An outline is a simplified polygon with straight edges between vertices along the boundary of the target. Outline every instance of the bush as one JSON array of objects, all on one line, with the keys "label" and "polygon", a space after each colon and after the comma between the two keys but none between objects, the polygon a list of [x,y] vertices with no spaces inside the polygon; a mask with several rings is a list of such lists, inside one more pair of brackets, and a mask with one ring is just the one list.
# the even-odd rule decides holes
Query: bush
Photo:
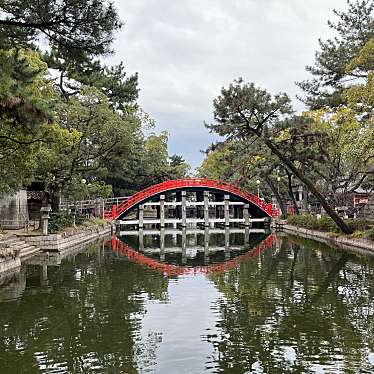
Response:
[{"label": "bush", "polygon": [[350,228],[354,231],[365,231],[370,230],[370,228],[374,226],[374,222],[373,220],[361,219],[347,219],[346,222]]},{"label": "bush", "polygon": [[[74,215],[70,214],[64,212],[64,213],[52,213],[49,222],[49,227],[48,229],[49,233],[56,233],[62,230],[67,227],[72,227],[74,224]],[[82,225],[86,220],[87,222],[87,218],[85,215],[77,214],[75,216],[75,224],[78,225]]]},{"label": "bush", "polygon": [[362,231],[354,231],[350,236],[350,237],[355,238],[361,238],[365,236],[365,233]]},{"label": "bush", "polygon": [[[328,216],[323,216],[319,219],[315,216],[308,214],[303,214],[299,215],[295,215],[289,216],[287,220],[289,224],[300,227],[306,228],[312,230],[316,230],[326,232],[337,233],[341,232],[333,220]],[[364,237],[371,240],[374,240],[374,221],[365,219],[349,219],[345,221],[354,233],[350,236],[357,238]]]},{"label": "bush", "polygon": [[370,240],[374,240],[374,229],[373,228],[366,231],[364,236],[365,238]]},{"label": "bush", "polygon": [[306,228],[311,230],[328,231],[337,232],[338,230],[337,226],[331,218],[327,216],[323,216],[319,219],[313,215],[307,214],[303,214],[301,215],[293,215],[288,218],[288,223],[293,225]]}]

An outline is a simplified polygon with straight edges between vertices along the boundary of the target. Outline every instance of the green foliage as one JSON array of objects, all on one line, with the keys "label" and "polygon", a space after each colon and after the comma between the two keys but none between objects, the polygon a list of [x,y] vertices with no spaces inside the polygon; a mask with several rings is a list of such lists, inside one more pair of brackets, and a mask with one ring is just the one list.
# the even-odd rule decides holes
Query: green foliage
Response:
[{"label": "green foliage", "polygon": [[31,182],[36,166],[36,155],[42,142],[48,141],[50,133],[49,123],[53,120],[53,112],[52,87],[46,78],[47,66],[39,57],[37,53],[29,49],[11,49],[7,50],[0,50],[0,159],[0,193],[7,192],[18,188],[20,184]]},{"label": "green foliage", "polygon": [[210,130],[226,138],[224,143],[233,149],[233,162],[215,170],[214,166],[218,163],[219,152],[213,151],[207,158],[199,172],[200,174],[227,173],[235,180],[251,180],[249,170],[256,173],[259,178],[266,181],[281,207],[281,201],[274,187],[271,174],[274,170],[285,171],[288,177],[295,176],[311,193],[344,232],[350,233],[350,229],[335,212],[334,207],[348,204],[346,196],[359,187],[371,188],[373,181],[374,156],[373,152],[374,136],[373,108],[374,102],[374,45],[373,16],[374,4],[373,0],[365,0],[360,2],[348,2],[348,12],[335,12],[339,19],[337,23],[330,23],[331,28],[338,32],[339,38],[320,43],[321,51],[316,54],[316,65],[307,69],[317,78],[310,82],[303,82],[299,84],[307,94],[306,102],[311,109],[321,109],[305,113],[300,116],[293,115],[289,98],[284,93],[274,96],[250,83],[245,83],[240,78],[221,90],[220,94],[214,101],[214,123],[207,125]]},{"label": "green foliage", "polygon": [[307,214],[303,214],[299,215],[288,216],[288,222],[289,224],[313,230],[332,232],[337,232],[338,228],[334,222],[331,218],[327,216],[323,216],[319,219],[313,215]]},{"label": "green foliage", "polygon": [[352,62],[357,56],[362,47],[371,39],[374,37],[374,0],[363,0],[361,1],[347,1],[348,9],[345,11],[334,11],[337,21],[329,23],[330,28],[336,33],[336,37],[324,41],[319,40],[320,50],[316,52],[315,56],[316,60],[314,66],[307,66],[307,69],[312,75],[314,79],[297,83],[307,95],[304,101],[311,109],[319,109],[325,107],[336,108],[346,101],[344,95],[344,90],[348,84],[353,84],[360,78],[367,76],[367,64],[356,64],[353,70]]},{"label": "green foliage", "polygon": [[370,228],[372,229],[367,230],[364,235],[365,238],[370,240],[374,240],[374,228]]},{"label": "green foliage", "polygon": [[133,133],[137,129],[138,121],[135,116],[117,113],[113,111],[107,97],[95,88],[91,87],[83,87],[80,94],[71,98],[67,101],[62,100],[58,102],[56,117],[59,125],[55,130],[54,138],[56,141],[42,146],[39,154],[38,177],[47,182],[48,189],[53,190],[61,188],[73,191],[82,186],[81,180],[85,179],[90,186],[97,186],[96,191],[100,186],[100,182],[114,168],[116,164],[128,156],[132,146]]},{"label": "green foliage", "polygon": [[[299,215],[295,215],[289,216],[287,220],[290,225],[307,228],[307,229],[328,232],[334,232],[338,233],[340,231],[334,222],[330,217],[326,216],[322,216],[319,218],[313,215],[307,214],[303,214]],[[365,219],[349,219],[345,221],[346,223],[351,230],[356,233],[368,231],[374,225],[374,221],[369,220]]]},{"label": "green foliage", "polygon": [[[114,33],[122,25],[113,4],[102,0],[82,0],[70,1],[32,0],[16,2],[0,1],[0,118],[0,193],[15,190],[35,179],[44,184],[45,192],[53,204],[61,192],[73,198],[106,197],[113,193],[112,181],[115,193],[131,192],[166,179],[185,176],[189,170],[188,164],[176,154],[169,159],[167,147],[168,137],[167,133],[145,137],[143,127],[153,127],[153,120],[137,106],[138,88],[138,74],[128,75],[122,62],[115,66],[109,67],[102,64],[99,58],[110,52]],[[38,47],[40,34],[48,45],[41,59]],[[51,78],[47,69],[54,69],[52,75],[58,74],[58,78]]]},{"label": "green foliage", "polygon": [[48,229],[49,233],[55,233],[59,232],[68,227],[73,227],[74,225],[78,226],[83,224],[89,219],[84,215],[76,214],[74,217],[74,215],[63,212],[64,213],[52,213],[49,220]]},{"label": "green foliage", "polygon": [[222,88],[220,95],[213,101],[214,109],[214,122],[210,124],[206,124],[206,127],[212,131],[222,136],[229,136],[236,139],[242,139],[248,136],[249,129],[253,128],[257,131],[262,132],[270,128],[280,119],[284,116],[292,113],[291,103],[289,97],[283,93],[273,96],[265,90],[255,86],[254,83],[245,83],[242,78],[235,80],[226,88]]},{"label": "green foliage", "polygon": [[373,220],[365,219],[349,219],[347,220],[346,221],[349,226],[350,226],[353,231],[366,231],[370,229],[374,225],[374,221]]},{"label": "green foliage", "polygon": [[185,177],[188,175],[190,167],[181,156],[176,155],[168,156],[168,133],[164,131],[159,134],[151,133],[146,139],[142,133],[135,134],[134,142],[134,146],[130,155],[116,171],[107,177],[106,181],[112,185],[115,195],[127,196],[137,191],[157,183],[170,179],[177,179]]},{"label": "green foliage", "polygon": [[350,235],[350,237],[355,238],[361,238],[365,236],[365,233],[362,231],[354,231],[353,234]]},{"label": "green foliage", "polygon": [[122,26],[113,4],[103,0],[63,0],[59,1],[51,0],[30,0],[26,1],[0,1],[0,42],[9,46],[34,46],[37,38],[42,34],[49,43],[50,47],[58,48],[63,58],[67,61],[71,60],[78,61],[87,56],[103,55],[110,52],[110,47],[113,40],[113,33]]}]

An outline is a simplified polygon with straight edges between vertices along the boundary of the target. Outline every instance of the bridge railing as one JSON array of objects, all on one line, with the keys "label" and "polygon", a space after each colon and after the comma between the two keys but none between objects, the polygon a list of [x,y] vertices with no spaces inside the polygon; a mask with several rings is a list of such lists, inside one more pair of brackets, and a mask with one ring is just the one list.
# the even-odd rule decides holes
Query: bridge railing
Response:
[{"label": "bridge railing", "polygon": [[103,199],[94,199],[74,201],[64,201],[60,203],[60,211],[69,211],[80,212],[82,213],[86,211],[96,209],[100,204],[104,209],[104,213],[111,210],[113,205],[119,205],[129,197],[128,196],[124,197],[119,197]]}]

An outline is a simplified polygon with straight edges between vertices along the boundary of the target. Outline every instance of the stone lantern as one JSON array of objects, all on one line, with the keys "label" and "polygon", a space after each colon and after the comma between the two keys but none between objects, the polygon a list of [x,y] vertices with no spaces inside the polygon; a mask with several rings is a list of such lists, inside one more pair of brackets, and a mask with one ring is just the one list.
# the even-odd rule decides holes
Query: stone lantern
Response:
[{"label": "stone lantern", "polygon": [[42,207],[40,210],[41,214],[42,230],[42,234],[44,235],[48,235],[48,221],[50,217],[49,213],[52,211],[51,206],[49,205],[45,207]]}]

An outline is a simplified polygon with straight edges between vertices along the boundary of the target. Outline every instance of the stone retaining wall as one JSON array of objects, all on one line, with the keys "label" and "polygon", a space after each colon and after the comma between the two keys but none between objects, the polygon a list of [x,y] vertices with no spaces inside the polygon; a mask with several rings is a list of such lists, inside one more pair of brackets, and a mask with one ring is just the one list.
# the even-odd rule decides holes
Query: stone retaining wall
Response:
[{"label": "stone retaining wall", "polygon": [[103,225],[88,228],[83,228],[78,232],[67,235],[61,234],[55,234],[35,236],[22,236],[23,240],[24,240],[35,246],[40,248],[42,251],[59,252],[67,248],[73,247],[83,243],[86,243],[111,234],[113,229],[111,224]]},{"label": "stone retaining wall", "polygon": [[369,240],[362,239],[350,238],[346,236],[331,237],[328,233],[294,226],[290,225],[283,225],[283,231],[287,233],[294,234],[307,238],[332,245],[340,248],[349,250],[353,250],[360,253],[370,252],[374,253],[374,242]]},{"label": "stone retaining wall", "polygon": [[13,271],[20,268],[21,266],[21,264],[20,257],[18,256],[14,258],[12,257],[0,258],[0,274],[2,274],[8,272]]}]

